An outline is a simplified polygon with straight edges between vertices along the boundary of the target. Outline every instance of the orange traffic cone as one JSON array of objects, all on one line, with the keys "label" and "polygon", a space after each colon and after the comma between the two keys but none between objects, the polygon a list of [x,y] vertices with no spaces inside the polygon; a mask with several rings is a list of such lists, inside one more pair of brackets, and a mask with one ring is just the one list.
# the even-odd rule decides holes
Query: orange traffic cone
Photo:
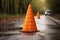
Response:
[{"label": "orange traffic cone", "polygon": [[22,28],[22,32],[36,32],[37,30],[37,29],[34,18],[32,6],[33,5],[29,4],[26,16],[24,23],[23,30]]},{"label": "orange traffic cone", "polygon": [[38,10],[36,18],[39,19],[40,19],[40,12]]}]

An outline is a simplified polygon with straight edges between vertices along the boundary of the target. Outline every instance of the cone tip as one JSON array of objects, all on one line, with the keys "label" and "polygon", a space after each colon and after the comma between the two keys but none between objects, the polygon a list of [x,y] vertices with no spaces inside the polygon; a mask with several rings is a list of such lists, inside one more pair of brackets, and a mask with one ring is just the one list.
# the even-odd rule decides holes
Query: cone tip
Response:
[{"label": "cone tip", "polygon": [[29,4],[28,7],[32,7],[32,4]]},{"label": "cone tip", "polygon": [[31,4],[28,5],[31,6]]}]

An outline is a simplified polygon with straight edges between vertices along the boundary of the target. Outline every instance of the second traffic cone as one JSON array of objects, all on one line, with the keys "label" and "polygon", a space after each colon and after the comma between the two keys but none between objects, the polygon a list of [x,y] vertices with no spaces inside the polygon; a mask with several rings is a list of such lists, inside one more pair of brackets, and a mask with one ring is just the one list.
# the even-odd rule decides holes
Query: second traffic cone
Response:
[{"label": "second traffic cone", "polygon": [[33,5],[29,4],[26,16],[23,27],[22,31],[25,32],[36,32],[37,30],[37,29],[34,18],[32,6]]},{"label": "second traffic cone", "polygon": [[40,19],[40,12],[38,10],[36,18],[39,19]]}]

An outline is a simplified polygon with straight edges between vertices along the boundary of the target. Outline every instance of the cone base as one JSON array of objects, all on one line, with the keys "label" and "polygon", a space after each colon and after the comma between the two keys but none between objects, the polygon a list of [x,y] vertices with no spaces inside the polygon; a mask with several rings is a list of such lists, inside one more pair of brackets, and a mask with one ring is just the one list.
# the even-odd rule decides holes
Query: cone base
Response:
[{"label": "cone base", "polygon": [[39,19],[41,18],[36,18]]},{"label": "cone base", "polygon": [[37,16],[36,19],[40,19],[40,17],[38,18]]},{"label": "cone base", "polygon": [[32,33],[39,32],[38,30],[34,31],[26,31],[20,30],[20,32],[28,33]]}]

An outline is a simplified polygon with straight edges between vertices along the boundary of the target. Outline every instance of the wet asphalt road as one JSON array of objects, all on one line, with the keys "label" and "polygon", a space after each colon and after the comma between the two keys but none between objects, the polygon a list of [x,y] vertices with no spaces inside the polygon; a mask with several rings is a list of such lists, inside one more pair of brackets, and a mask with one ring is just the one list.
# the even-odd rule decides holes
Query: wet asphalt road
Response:
[{"label": "wet asphalt road", "polygon": [[[3,34],[0,36],[0,40],[60,40],[60,25],[56,24],[54,21],[50,20],[48,17],[43,15],[40,18],[40,19],[36,19],[36,17],[35,18],[37,28],[40,32],[36,32],[36,33],[23,33],[19,31],[11,31],[9,32],[9,31],[5,32],[4,33],[2,32],[2,33],[0,32],[0,34]],[[20,22],[18,20],[15,25],[16,25],[16,27],[20,27],[20,26],[23,26],[23,23],[22,23],[23,21],[21,21]],[[20,24],[20,25],[19,25]],[[14,26],[15,27],[15,26]],[[4,35],[3,35],[4,34]]]},{"label": "wet asphalt road", "polygon": [[60,25],[56,24],[55,22],[51,20],[46,16],[42,15],[41,18],[42,19],[34,19],[38,21],[36,21],[37,27],[38,29],[45,34],[45,38],[44,36],[45,39],[43,40],[60,40]]}]

